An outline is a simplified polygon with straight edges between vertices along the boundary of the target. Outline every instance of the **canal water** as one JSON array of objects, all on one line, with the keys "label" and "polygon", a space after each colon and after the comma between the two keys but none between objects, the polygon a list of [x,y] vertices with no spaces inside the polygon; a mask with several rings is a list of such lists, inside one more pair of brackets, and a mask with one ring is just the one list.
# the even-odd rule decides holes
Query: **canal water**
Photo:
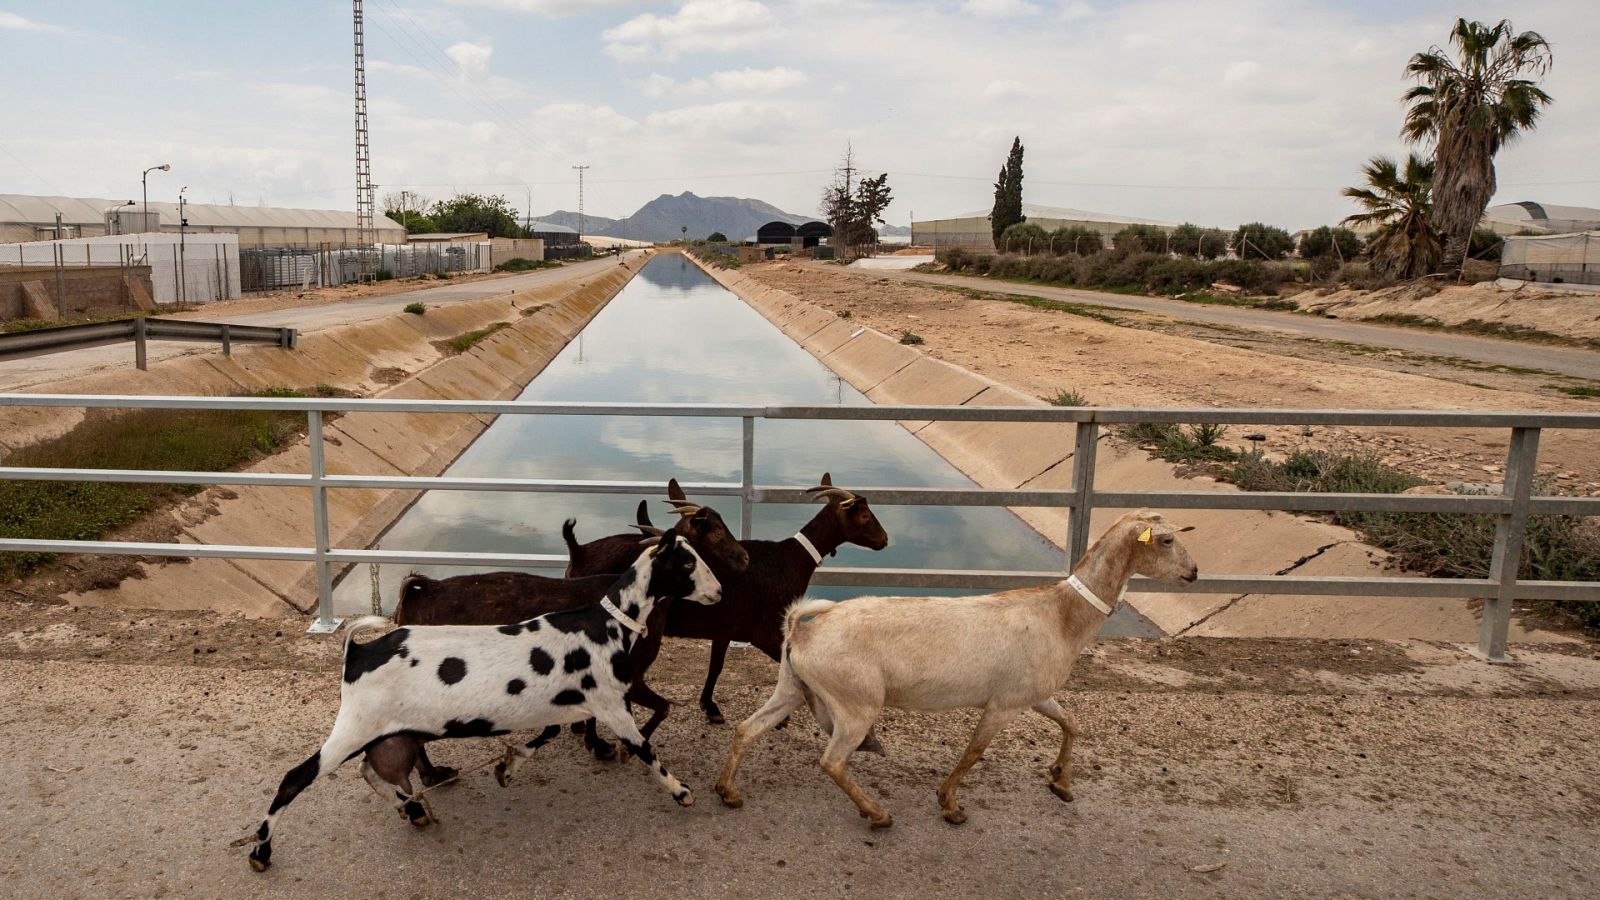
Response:
[{"label": "canal water", "polygon": [[[685,403],[870,405],[870,401],[688,260],[678,255],[661,255],[650,261],[520,395],[520,400]],[[500,416],[447,471],[450,476],[660,481],[664,489],[650,497],[654,522],[664,526],[674,515],[663,502],[665,480],[737,482],[740,478],[741,428],[739,419],[584,416]],[[639,496],[435,491],[424,494],[378,542],[384,550],[566,554],[560,531],[564,518],[575,517],[580,541],[628,530]],[[836,486],[974,487],[969,479],[895,422],[756,421],[756,484],[814,485],[826,470]],[[1010,512],[1000,508],[873,505],[892,542],[879,553],[848,544],[827,565],[954,569],[1049,570],[1062,568],[1063,554]],[[751,536],[777,540],[793,535],[815,512],[815,505],[756,505]],[[371,610],[370,567],[357,567],[336,589],[336,608],[342,615]],[[379,592],[385,611],[392,609],[400,580],[412,569],[438,578],[473,570],[460,567],[379,566]],[[1157,635],[1155,627],[1123,605],[1105,633]],[[716,508],[737,533],[740,511],[737,497],[690,497]],[[817,586],[810,595],[840,600],[882,590]],[[892,593],[960,593],[894,589]]]}]

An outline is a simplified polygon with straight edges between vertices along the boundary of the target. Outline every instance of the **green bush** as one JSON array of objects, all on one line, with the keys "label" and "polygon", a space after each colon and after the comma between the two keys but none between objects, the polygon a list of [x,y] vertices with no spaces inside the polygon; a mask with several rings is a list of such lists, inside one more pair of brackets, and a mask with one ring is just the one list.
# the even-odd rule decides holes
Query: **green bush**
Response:
[{"label": "green bush", "polygon": [[902,330],[899,340],[899,343],[903,345],[919,345],[924,343],[924,339],[920,336],[908,330]]},{"label": "green bush", "polygon": [[1499,260],[1505,241],[1504,237],[1487,228],[1477,228],[1471,233],[1469,241],[1469,256],[1474,259]]},{"label": "green bush", "polygon": [[1234,234],[1232,244],[1235,254],[1242,259],[1276,260],[1281,259],[1294,249],[1294,241],[1288,232],[1283,229],[1257,222],[1240,225]]},{"label": "green bush", "polygon": [[1018,222],[1006,228],[1001,237],[999,249],[1003,252],[1012,252],[1029,254],[1046,251],[1050,235],[1037,225],[1027,222]]},{"label": "green bush", "polygon": [[1082,407],[1091,405],[1085,395],[1075,390],[1068,389],[1059,391],[1054,397],[1045,398],[1051,405],[1059,407]]},{"label": "green bush", "polygon": [[485,328],[461,334],[444,342],[446,351],[451,355],[463,353],[489,336],[509,326],[510,322],[497,322]]},{"label": "green bush", "polygon": [[988,275],[995,259],[994,255],[986,254],[978,254],[973,258],[972,265],[972,270],[979,275]]},{"label": "green bush", "polygon": [[1335,268],[1338,263],[1351,261],[1359,255],[1363,247],[1362,239],[1348,228],[1322,226],[1302,234],[1298,248],[1298,255],[1305,259],[1331,258],[1335,260]]},{"label": "green bush", "polygon": [[1167,253],[1168,235],[1161,227],[1152,225],[1132,224],[1118,231],[1112,238],[1113,247],[1117,250],[1130,253],[1145,252]]},{"label": "green bush", "polygon": [[1208,260],[1215,259],[1226,254],[1228,247],[1228,235],[1224,230],[1213,228],[1206,228],[1190,223],[1186,223],[1174,229],[1170,236],[1170,246],[1172,252],[1179,255]]},{"label": "green bush", "polygon": [[951,271],[960,271],[971,267],[973,256],[962,247],[952,247],[935,252],[936,261],[942,263]]},{"label": "green bush", "polygon": [[415,301],[403,306],[403,312],[419,316],[425,315],[427,308],[425,303]]},{"label": "green bush", "polygon": [[531,260],[517,256],[494,267],[494,271],[499,272],[518,272],[560,267],[561,263],[557,261],[545,260]]},{"label": "green bush", "polygon": [[1103,237],[1098,230],[1085,226],[1062,226],[1050,233],[1048,244],[1052,252],[1059,255],[1070,255],[1087,256],[1101,252],[1104,248]]}]

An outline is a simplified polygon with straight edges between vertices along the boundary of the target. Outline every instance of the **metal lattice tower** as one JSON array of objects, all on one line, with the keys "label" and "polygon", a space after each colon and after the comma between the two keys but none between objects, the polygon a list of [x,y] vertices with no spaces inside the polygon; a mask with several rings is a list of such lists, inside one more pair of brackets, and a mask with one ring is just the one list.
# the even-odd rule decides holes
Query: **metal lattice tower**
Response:
[{"label": "metal lattice tower", "polygon": [[581,240],[585,228],[584,205],[584,191],[583,187],[584,173],[590,166],[588,164],[571,166],[578,172],[578,209],[579,223],[578,234]]},{"label": "metal lattice tower", "polygon": [[376,269],[371,258],[372,246],[375,241],[375,207],[371,171],[364,48],[364,13],[362,0],[352,0],[354,37],[354,85],[356,156],[356,188],[358,281],[367,281],[376,278]]}]

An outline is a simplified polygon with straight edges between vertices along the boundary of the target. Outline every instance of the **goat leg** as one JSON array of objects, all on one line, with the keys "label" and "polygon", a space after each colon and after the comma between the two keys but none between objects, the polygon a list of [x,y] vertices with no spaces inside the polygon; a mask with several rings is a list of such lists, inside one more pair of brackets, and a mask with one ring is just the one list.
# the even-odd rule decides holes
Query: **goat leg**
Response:
[{"label": "goat leg", "polygon": [[706,679],[699,699],[699,703],[710,724],[724,724],[726,719],[714,699],[715,686],[724,666],[729,640],[717,639],[713,641]]},{"label": "goat leg", "polygon": [[981,757],[984,750],[996,734],[1021,711],[1016,709],[1006,709],[990,706],[985,709],[961,758],[938,789],[938,796],[943,816],[950,824],[963,824],[968,818],[956,799],[956,790],[963,776]]},{"label": "goat leg", "polygon": [[640,678],[630,684],[625,698],[640,704],[651,711],[651,716],[640,729],[641,734],[648,739],[667,716],[672,703],[657,693]]},{"label": "goat leg", "polygon": [[435,766],[427,756],[425,744],[420,741],[416,741],[416,767],[420,781],[426,787],[433,787],[456,778],[459,771],[453,767]]},{"label": "goat leg", "polygon": [[1049,789],[1059,798],[1066,802],[1070,802],[1074,799],[1071,790],[1071,748],[1079,730],[1075,715],[1069,711],[1064,709],[1052,699],[1046,699],[1032,708],[1058,724],[1062,731],[1062,742],[1056,761],[1049,769],[1050,780]]},{"label": "goat leg", "polygon": [[589,719],[572,726],[573,730],[582,734],[585,745],[597,760],[606,761],[615,758],[617,751],[613,744],[600,738],[595,720]]}]

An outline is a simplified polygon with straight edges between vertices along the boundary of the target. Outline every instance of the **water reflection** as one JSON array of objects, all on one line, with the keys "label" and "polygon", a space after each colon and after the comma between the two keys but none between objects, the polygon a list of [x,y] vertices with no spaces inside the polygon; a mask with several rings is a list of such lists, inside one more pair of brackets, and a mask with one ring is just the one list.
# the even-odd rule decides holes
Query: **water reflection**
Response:
[{"label": "water reflection", "polygon": [[[685,258],[663,255],[650,262],[520,396],[534,401],[569,401],[867,405],[869,401]],[[642,417],[502,416],[448,470],[455,476],[596,479],[739,481],[740,423],[735,419]],[[631,522],[638,497],[593,495],[432,492],[423,496],[380,541],[384,549],[565,554],[559,528],[566,517],[577,517],[580,540],[614,532]],[[770,484],[814,484],[825,470],[838,485],[971,487],[973,483],[915,437],[893,422],[756,422],[756,482]],[[1004,509],[874,506],[892,544],[880,553],[853,546],[842,547],[833,565],[1048,570],[1061,567],[1061,553]],[[773,540],[789,536],[814,514],[815,506],[762,505],[754,511],[752,535]],[[342,612],[368,609],[368,577],[350,577],[339,588],[336,604]],[[407,567],[384,566],[379,593],[388,609]],[[738,528],[739,506],[735,498],[700,498],[716,506],[733,528]],[[839,599],[867,593],[865,589],[817,587],[812,594]],[[416,567],[428,575],[460,574],[461,567]],[[1151,633],[1147,625],[1113,622],[1123,633]],[[669,520],[667,507],[651,502],[658,525]]]}]

